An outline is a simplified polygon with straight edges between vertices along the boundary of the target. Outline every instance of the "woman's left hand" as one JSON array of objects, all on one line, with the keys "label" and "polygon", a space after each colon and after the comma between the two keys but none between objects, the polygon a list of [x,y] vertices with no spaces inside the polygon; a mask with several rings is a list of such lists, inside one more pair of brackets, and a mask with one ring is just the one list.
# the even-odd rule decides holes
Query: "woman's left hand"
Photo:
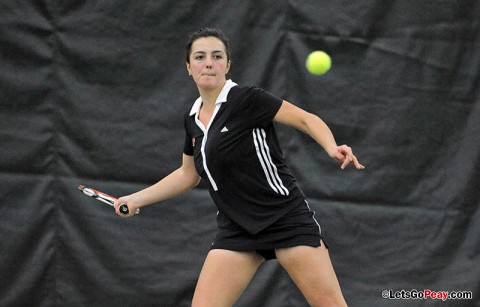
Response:
[{"label": "woman's left hand", "polygon": [[340,145],[342,146],[338,146],[335,151],[334,149],[331,153],[329,153],[332,158],[342,163],[341,168],[342,169],[343,169],[351,163],[358,169],[360,170],[365,169],[365,166],[364,166],[358,162],[358,160],[354,154],[353,154],[352,150],[349,146],[345,145]]}]

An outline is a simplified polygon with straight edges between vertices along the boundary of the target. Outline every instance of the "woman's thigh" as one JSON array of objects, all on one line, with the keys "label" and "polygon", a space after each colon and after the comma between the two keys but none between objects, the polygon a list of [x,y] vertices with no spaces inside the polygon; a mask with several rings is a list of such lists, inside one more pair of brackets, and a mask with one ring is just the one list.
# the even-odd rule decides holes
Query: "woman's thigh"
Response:
[{"label": "woman's thigh", "polygon": [[260,265],[263,261],[263,258],[255,252],[242,252],[219,249],[211,249],[207,256],[199,277],[192,303],[193,307],[207,306],[212,307],[217,306],[221,307],[228,306],[232,306],[248,285]]},{"label": "woman's thigh", "polygon": [[277,259],[284,268],[301,291],[311,306],[346,306],[341,289],[330,259],[328,251],[323,242],[320,247],[301,246],[279,249],[276,250]]}]

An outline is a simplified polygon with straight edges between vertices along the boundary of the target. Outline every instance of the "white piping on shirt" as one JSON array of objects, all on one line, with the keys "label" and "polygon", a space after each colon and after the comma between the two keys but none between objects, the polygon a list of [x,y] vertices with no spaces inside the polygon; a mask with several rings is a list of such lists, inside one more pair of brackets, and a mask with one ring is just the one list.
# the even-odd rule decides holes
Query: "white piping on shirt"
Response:
[{"label": "white piping on shirt", "polygon": [[265,174],[267,180],[271,188],[277,193],[284,195],[289,195],[289,191],[284,185],[279,175],[276,167],[272,160],[269,149],[266,139],[266,134],[264,129],[255,128],[253,131],[253,139],[258,157]]},{"label": "white piping on shirt", "polygon": [[202,160],[204,169],[212,186],[214,191],[218,191],[218,187],[211,174],[208,168],[206,159],[205,148],[208,135],[209,128],[222,104],[222,103],[227,102],[227,97],[229,92],[232,87],[237,86],[237,84],[231,80],[227,80],[218,97],[215,103],[215,107],[214,112],[206,128],[199,119],[199,115],[202,102],[201,96],[198,98],[193,105],[189,115],[191,116],[195,113],[195,121],[197,125],[201,128],[204,133],[204,135],[201,146]]},{"label": "white piping on shirt", "polygon": [[220,108],[222,104],[223,103],[218,103],[215,107],[214,112],[207,127],[205,128],[203,124],[199,119],[199,113],[200,112],[196,113],[195,120],[198,126],[203,130],[204,134],[204,135],[201,146],[202,159],[204,168],[205,171],[214,190],[214,191],[218,191],[218,188],[207,166],[206,156],[205,149],[206,143],[208,136],[208,131],[210,126],[214,119],[216,114]]}]

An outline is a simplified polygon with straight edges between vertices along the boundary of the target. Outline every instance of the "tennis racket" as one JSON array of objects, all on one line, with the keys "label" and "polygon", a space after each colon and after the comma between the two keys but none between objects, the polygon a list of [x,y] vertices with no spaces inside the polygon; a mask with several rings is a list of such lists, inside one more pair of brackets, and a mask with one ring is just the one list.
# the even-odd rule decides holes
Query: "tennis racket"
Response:
[{"label": "tennis racket", "polygon": [[[79,185],[78,188],[81,191],[86,195],[94,198],[98,200],[111,206],[114,206],[114,202],[118,199],[114,197],[100,191],[96,190],[92,188],[88,188],[82,185]],[[129,212],[128,206],[126,204],[122,204],[121,206],[120,204],[119,210],[122,214],[127,215]],[[138,208],[135,213],[135,214],[139,214],[140,210]]]}]

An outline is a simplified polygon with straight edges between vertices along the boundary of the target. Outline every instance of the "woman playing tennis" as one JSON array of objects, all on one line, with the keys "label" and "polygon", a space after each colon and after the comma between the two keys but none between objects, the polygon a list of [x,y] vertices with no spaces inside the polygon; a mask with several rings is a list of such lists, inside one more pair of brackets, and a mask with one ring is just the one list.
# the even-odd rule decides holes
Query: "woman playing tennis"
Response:
[{"label": "woman playing tennis", "polygon": [[131,216],[140,207],[159,202],[186,192],[195,187],[202,178],[208,183],[210,195],[218,209],[217,221],[218,231],[202,268],[192,301],[192,306],[232,306],[247,286],[263,261],[277,259],[301,291],[311,306],[346,306],[327,248],[321,236],[321,229],[308,205],[306,198],[285,163],[279,142],[275,133],[274,122],[295,128],[307,134],[321,146],[329,156],[340,163],[342,169],[351,164],[358,169],[365,169],[347,145],[338,146],[330,129],[319,117],[304,110],[257,87],[241,86],[226,77],[231,65],[228,40],[219,29],[203,28],[190,35],[186,50],[186,67],[198,89],[200,96],[185,114],[184,121],[186,133],[182,165],[177,169],[154,185],[133,194],[119,198],[115,205],[117,214],[126,217],[118,211],[120,204],[127,203]]}]

